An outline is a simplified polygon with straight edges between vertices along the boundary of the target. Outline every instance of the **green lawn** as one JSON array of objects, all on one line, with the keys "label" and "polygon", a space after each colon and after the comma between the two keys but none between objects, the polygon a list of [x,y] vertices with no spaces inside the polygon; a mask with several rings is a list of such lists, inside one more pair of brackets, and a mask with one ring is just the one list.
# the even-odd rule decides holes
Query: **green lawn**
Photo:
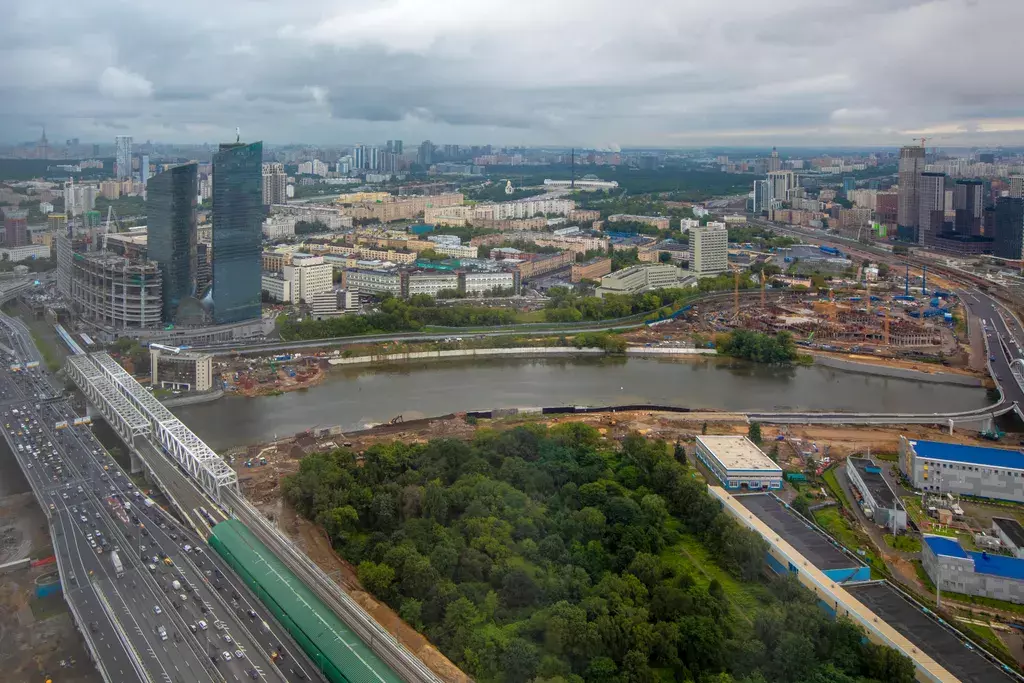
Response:
[{"label": "green lawn", "polygon": [[872,453],[871,455],[872,459],[883,461],[892,462],[898,462],[898,453]]},{"label": "green lawn", "polygon": [[837,480],[835,468],[830,468],[823,473],[822,477],[827,487],[840,506],[847,507],[847,502],[844,493]]},{"label": "green lawn", "polygon": [[884,562],[873,546],[869,537],[861,531],[857,530],[844,518],[839,510],[834,508],[825,508],[814,512],[814,521],[842,545],[861,556],[871,566],[872,578],[883,578],[889,576],[889,571]]},{"label": "green lawn", "polygon": [[1016,663],[1011,653],[1005,644],[998,636],[993,629],[987,626],[965,622],[957,622],[956,626],[967,635],[1006,663],[1011,664],[1016,668]]},{"label": "green lawn", "polygon": [[706,587],[713,579],[717,579],[725,591],[727,597],[736,614],[745,620],[749,619],[749,614],[760,602],[755,585],[747,584],[737,580],[717,565],[703,545],[692,536],[681,534],[679,542],[661,551],[660,557],[666,565],[674,568],[681,573],[691,574],[698,584]]},{"label": "green lawn", "polygon": [[921,539],[917,537],[913,537],[906,535],[894,536],[890,534],[885,534],[885,540],[888,545],[896,550],[904,552],[921,552]]}]

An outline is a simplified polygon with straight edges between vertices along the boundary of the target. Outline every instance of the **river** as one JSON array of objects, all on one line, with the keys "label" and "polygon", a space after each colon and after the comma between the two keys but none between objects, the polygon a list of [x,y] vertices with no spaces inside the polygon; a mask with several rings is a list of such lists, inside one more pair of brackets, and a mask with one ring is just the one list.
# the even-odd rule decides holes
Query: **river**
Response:
[{"label": "river", "polygon": [[954,412],[988,406],[985,389],[935,384],[858,373],[824,367],[773,367],[720,358],[694,360],[598,358],[566,359],[535,358],[435,361],[332,369],[323,383],[307,390],[257,398],[229,396],[210,403],[179,407],[174,412],[214,449],[225,449],[290,435],[315,426],[340,426],[347,431],[386,421],[399,414],[408,419],[472,410],[518,407],[652,403],[725,411],[806,410],[864,412]]}]

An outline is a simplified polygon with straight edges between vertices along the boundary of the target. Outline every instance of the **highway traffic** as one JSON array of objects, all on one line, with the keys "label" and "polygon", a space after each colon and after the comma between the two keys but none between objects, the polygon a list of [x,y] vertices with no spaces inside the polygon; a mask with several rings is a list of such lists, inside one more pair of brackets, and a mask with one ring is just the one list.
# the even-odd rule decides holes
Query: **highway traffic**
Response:
[{"label": "highway traffic", "polygon": [[[69,600],[74,600],[105,677],[110,681],[307,680],[318,677],[309,662],[238,578],[193,530],[187,529],[139,490],[100,444],[65,401],[55,396],[46,374],[17,360],[36,357],[9,318],[0,335],[16,356],[5,355],[17,369],[0,371],[0,429],[53,521],[55,548]],[[194,508],[191,521],[204,531],[225,518],[219,509]]]}]

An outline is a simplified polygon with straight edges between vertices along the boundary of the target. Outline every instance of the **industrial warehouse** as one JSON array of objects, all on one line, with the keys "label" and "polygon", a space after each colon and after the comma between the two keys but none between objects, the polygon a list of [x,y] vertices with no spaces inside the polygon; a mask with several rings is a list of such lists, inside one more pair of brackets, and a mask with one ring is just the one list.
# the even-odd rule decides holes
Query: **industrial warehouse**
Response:
[{"label": "industrial warehouse", "polygon": [[1012,450],[919,440],[911,440],[901,436],[899,443],[899,469],[915,489],[938,493],[948,493],[1024,503],[1024,453]]},{"label": "industrial warehouse", "polygon": [[886,527],[894,534],[905,531],[907,527],[907,514],[904,506],[885,479],[880,466],[869,459],[853,457],[848,457],[846,467],[847,476],[859,497],[865,516],[874,520],[876,524]]},{"label": "industrial warehouse", "polygon": [[714,474],[728,490],[743,490],[782,489],[782,469],[745,436],[711,436],[703,435],[696,437],[696,455]]},{"label": "industrial warehouse", "polygon": [[921,562],[930,579],[938,588],[959,593],[990,598],[1024,604],[1024,560],[1015,557],[965,550],[957,539],[943,536],[925,535],[922,549]]}]

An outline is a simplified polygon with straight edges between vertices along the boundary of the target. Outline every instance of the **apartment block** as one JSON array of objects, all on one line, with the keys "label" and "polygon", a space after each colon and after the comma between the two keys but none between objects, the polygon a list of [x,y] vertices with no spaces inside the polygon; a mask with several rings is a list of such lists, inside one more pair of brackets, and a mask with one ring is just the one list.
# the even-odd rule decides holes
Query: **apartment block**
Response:
[{"label": "apartment block", "polygon": [[583,263],[575,263],[572,265],[570,278],[571,282],[577,283],[585,279],[595,280],[611,273],[611,259],[608,257],[597,257]]},{"label": "apartment block", "polygon": [[728,271],[728,232],[724,223],[709,222],[706,226],[699,226],[690,230],[690,246],[692,257],[690,268],[698,278],[717,275]]}]

